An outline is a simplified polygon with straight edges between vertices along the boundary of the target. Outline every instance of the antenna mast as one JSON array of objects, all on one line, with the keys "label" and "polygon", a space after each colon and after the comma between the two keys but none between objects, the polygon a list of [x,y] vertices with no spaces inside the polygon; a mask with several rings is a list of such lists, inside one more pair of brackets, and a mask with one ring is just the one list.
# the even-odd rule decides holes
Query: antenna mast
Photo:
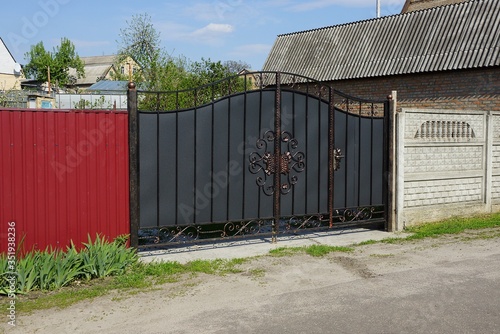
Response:
[{"label": "antenna mast", "polygon": [[380,0],[376,0],[376,15],[378,19],[380,16]]}]

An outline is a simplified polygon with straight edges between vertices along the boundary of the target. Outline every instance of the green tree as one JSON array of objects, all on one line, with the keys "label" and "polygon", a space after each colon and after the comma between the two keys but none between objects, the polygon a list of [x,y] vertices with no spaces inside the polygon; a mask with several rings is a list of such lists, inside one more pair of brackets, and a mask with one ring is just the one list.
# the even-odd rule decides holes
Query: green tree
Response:
[{"label": "green tree", "polygon": [[219,61],[214,62],[209,59],[202,58],[201,61],[190,62],[182,61],[178,59],[170,59],[165,66],[159,68],[158,76],[160,80],[158,86],[163,93],[159,94],[146,94],[145,98],[141,100],[141,104],[140,108],[144,110],[172,110],[180,108],[191,108],[209,103],[222,97],[249,89],[252,86],[249,84],[245,85],[244,78],[236,75],[224,64]]},{"label": "green tree", "polygon": [[24,71],[27,77],[30,77],[43,82],[48,81],[48,71],[50,67],[51,82],[58,82],[59,85],[64,86],[70,83],[71,79],[69,72],[70,67],[71,68],[75,69],[77,78],[84,77],[84,63],[79,57],[75,50],[74,44],[67,38],[61,38],[61,44],[55,48],[52,52],[46,51],[42,41],[32,46],[29,52],[24,55],[28,63],[24,67]]},{"label": "green tree", "polygon": [[243,61],[239,60],[239,61],[232,60],[228,60],[223,63],[223,64],[228,70],[229,72],[233,74],[237,74],[244,69],[249,70],[251,69],[251,65]]},{"label": "green tree", "polygon": [[141,67],[134,75],[133,80],[137,82],[144,82],[147,89],[156,90],[160,89],[161,73],[164,68],[173,65],[169,63],[170,57],[162,50],[161,45],[160,34],[154,27],[148,14],[145,13],[133,16],[131,21],[127,21],[127,27],[120,29],[120,39],[118,42],[119,51],[118,52],[118,61],[120,62],[128,57],[132,57]]}]

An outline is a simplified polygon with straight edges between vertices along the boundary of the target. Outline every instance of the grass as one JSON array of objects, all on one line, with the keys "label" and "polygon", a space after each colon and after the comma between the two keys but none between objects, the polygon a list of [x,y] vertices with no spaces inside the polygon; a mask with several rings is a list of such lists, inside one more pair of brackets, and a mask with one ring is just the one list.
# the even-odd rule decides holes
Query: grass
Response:
[{"label": "grass", "polygon": [[312,246],[294,247],[281,247],[274,249],[269,252],[270,256],[279,257],[289,256],[301,253],[304,253],[314,257],[321,257],[326,255],[332,252],[350,252],[354,251],[354,248],[350,247],[337,246],[321,245],[310,245]]},{"label": "grass", "polygon": [[410,227],[406,230],[412,235],[404,238],[408,240],[414,240],[445,235],[456,234],[461,233],[467,230],[478,230],[488,228],[493,228],[500,227],[500,213],[495,213],[497,214],[484,215],[467,218],[452,218],[441,222],[424,224]]},{"label": "grass", "polygon": [[[158,285],[177,282],[188,277],[194,277],[200,274],[213,275],[227,275],[241,272],[240,265],[252,259],[250,258],[239,258],[231,260],[198,260],[183,264],[176,262],[156,262],[146,263],[138,262],[130,266],[127,270],[112,277],[100,278],[88,281],[84,280],[72,282],[70,286],[51,291],[35,291],[25,295],[18,295],[16,310],[23,313],[29,313],[36,310],[55,307],[64,308],[83,300],[88,300],[114,292],[129,294],[155,289]],[[469,218],[455,218],[435,223],[424,224],[412,227],[405,231],[411,234],[404,238],[390,238],[379,241],[368,240],[349,247],[321,245],[315,245],[304,247],[280,247],[270,251],[269,255],[273,257],[281,257],[305,254],[315,257],[321,257],[333,252],[353,252],[356,246],[368,245],[376,243],[398,243],[427,238],[433,238],[445,235],[454,235],[470,230],[474,230],[475,234],[464,236],[469,239],[500,237],[500,232],[496,231],[483,233],[481,230],[500,227],[500,213],[496,214],[486,215]],[[262,277],[265,273],[263,269],[254,269],[250,272],[253,277]],[[8,297],[0,297],[0,309],[7,307],[9,301]],[[189,284],[189,280],[184,283]]]},{"label": "grass", "polygon": [[[238,258],[229,260],[218,259],[214,260],[197,260],[184,264],[176,262],[157,262],[145,263],[139,262],[130,267],[120,275],[87,281],[75,281],[71,286],[50,292],[36,291],[24,296],[17,295],[16,311],[23,313],[30,313],[37,310],[55,307],[64,308],[84,300],[89,300],[116,291],[128,293],[132,295],[141,291],[154,289],[158,285],[177,282],[186,275],[196,276],[198,274],[218,275],[220,276],[242,272],[237,266],[249,260]],[[9,301],[8,297],[1,297],[0,302],[0,308],[7,308]]]},{"label": "grass", "polygon": [[358,246],[369,245],[377,243],[395,244],[427,238],[435,238],[447,235],[455,235],[469,231],[475,231],[479,232],[472,236],[463,237],[466,239],[476,239],[480,238],[485,239],[495,238],[500,236],[500,232],[493,233],[489,232],[481,232],[481,230],[500,227],[500,213],[494,213],[496,214],[483,215],[461,218],[463,217],[455,217],[445,220],[437,222],[420,224],[415,226],[407,227],[404,231],[410,235],[403,238],[388,238],[377,241],[378,240],[367,240],[356,244],[353,246]]},{"label": "grass", "polygon": [[254,279],[261,278],[265,276],[265,269],[260,268],[250,269],[250,274]]}]

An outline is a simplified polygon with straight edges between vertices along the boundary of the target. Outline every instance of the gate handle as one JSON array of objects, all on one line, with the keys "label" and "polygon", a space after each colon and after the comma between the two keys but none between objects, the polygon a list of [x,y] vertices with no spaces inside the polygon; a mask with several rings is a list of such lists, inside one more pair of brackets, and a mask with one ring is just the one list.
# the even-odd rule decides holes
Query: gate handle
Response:
[{"label": "gate handle", "polygon": [[335,148],[334,151],[334,171],[337,171],[340,167],[340,163],[342,158],[344,158],[344,154],[343,156],[340,148]]}]

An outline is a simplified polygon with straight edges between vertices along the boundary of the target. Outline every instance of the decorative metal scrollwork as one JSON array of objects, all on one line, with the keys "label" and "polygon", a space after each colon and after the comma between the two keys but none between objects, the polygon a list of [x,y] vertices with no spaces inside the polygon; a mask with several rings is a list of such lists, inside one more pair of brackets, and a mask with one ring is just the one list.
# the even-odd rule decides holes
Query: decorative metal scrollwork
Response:
[{"label": "decorative metal scrollwork", "polygon": [[262,188],[264,193],[269,196],[273,194],[276,188],[274,184],[268,184],[268,179],[279,171],[282,175],[286,176],[286,181],[278,186],[282,194],[288,193],[297,182],[298,178],[296,174],[305,170],[305,153],[296,150],[298,146],[298,141],[288,132],[284,130],[281,134],[281,142],[286,144],[286,151],[277,157],[270,151],[268,146],[276,140],[276,134],[270,130],[264,134],[264,136],[256,141],[256,147],[259,151],[252,152],[249,157],[250,164],[249,169],[251,173],[256,174],[263,171],[263,175],[259,175],[256,180],[257,185]]},{"label": "decorative metal scrollwork", "polygon": [[225,223],[221,236],[222,238],[249,235],[255,235],[259,234],[264,226],[264,220],[250,220],[252,221],[231,222]]},{"label": "decorative metal scrollwork", "polygon": [[343,210],[336,210],[337,217],[341,223],[369,220],[372,219],[375,211],[375,207],[360,207],[356,208],[347,208]]},{"label": "decorative metal scrollwork", "polygon": [[167,242],[169,243],[180,242],[186,242],[195,240],[199,240],[201,230],[200,226],[189,225],[187,226],[166,227],[159,229],[159,235],[155,238],[154,242],[155,244]]},{"label": "decorative metal scrollwork", "polygon": [[344,154],[343,156],[340,148],[335,148],[334,151],[334,171],[337,171],[340,167],[341,159],[344,158]]},{"label": "decorative metal scrollwork", "polygon": [[312,216],[305,216],[301,217],[297,216],[293,216],[283,221],[284,225],[284,233],[298,233],[302,230],[317,228],[322,227],[323,215],[314,215]]}]

